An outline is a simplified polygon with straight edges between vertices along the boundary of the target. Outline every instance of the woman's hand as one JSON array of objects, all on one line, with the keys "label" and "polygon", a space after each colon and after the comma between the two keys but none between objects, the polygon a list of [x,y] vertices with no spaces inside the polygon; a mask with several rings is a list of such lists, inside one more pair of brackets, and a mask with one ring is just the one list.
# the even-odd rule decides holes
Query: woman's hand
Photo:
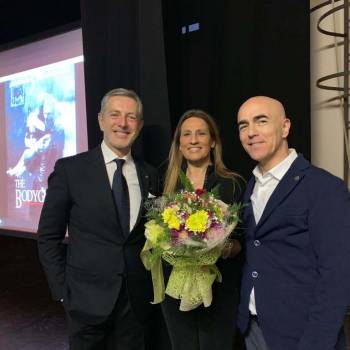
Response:
[{"label": "woman's hand", "polygon": [[225,259],[229,257],[232,258],[236,256],[242,249],[241,243],[236,239],[231,239],[227,241],[224,246],[221,257]]}]

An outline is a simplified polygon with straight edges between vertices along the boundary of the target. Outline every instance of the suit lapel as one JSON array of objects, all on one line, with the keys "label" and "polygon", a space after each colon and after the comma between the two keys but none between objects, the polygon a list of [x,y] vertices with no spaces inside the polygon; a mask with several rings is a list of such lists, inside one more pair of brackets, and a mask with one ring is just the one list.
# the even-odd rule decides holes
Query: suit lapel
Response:
[{"label": "suit lapel", "polygon": [[148,197],[149,181],[149,176],[144,170],[140,161],[134,160],[136,168],[141,194],[141,201],[138,216],[134,227],[136,227],[142,216],[145,199],[146,201]]},{"label": "suit lapel", "polygon": [[255,176],[251,177],[246,187],[246,188],[243,199],[244,204],[247,204],[251,202],[250,199],[251,196],[254,188],[255,182],[255,178],[253,177]]},{"label": "suit lapel", "polygon": [[[107,203],[108,207],[112,207],[115,211],[113,200],[110,183],[109,182],[107,171],[102,152],[100,146],[91,151],[90,165],[91,168],[89,174],[91,174],[91,179],[92,177],[93,182],[91,182],[91,191],[95,188],[102,193],[103,197],[102,197],[104,201],[103,204]],[[96,184],[97,186],[92,185]]]},{"label": "suit lapel", "polygon": [[249,234],[253,228],[255,228],[256,224],[254,215],[252,205],[250,198],[254,188],[255,183],[255,179],[254,177],[255,176],[251,177],[247,185],[245,193],[243,199],[243,204],[245,205],[244,214],[244,221],[247,225],[246,230],[247,228],[247,234]]},{"label": "suit lapel", "polygon": [[135,160],[135,164],[138,178],[139,183],[141,192],[141,196],[142,200],[147,199],[148,195],[149,181],[149,176],[144,170],[140,161]]},{"label": "suit lapel", "polygon": [[268,201],[261,217],[257,225],[257,231],[271,215],[274,211],[279,205],[290,193],[298,184],[304,176],[303,170],[307,167],[309,167],[309,164],[300,154],[297,159],[293,163],[290,168],[287,172],[283,177],[272,194]]},{"label": "suit lapel", "polygon": [[[109,181],[106,167],[102,153],[101,147],[97,147],[91,151],[91,155],[88,160],[90,169],[86,172],[87,176],[92,176],[89,182],[91,185],[90,192],[98,191],[94,197],[99,200],[99,205],[103,210],[108,218],[116,227],[116,231],[121,230],[113,197]],[[114,238],[120,238],[116,233]]]}]

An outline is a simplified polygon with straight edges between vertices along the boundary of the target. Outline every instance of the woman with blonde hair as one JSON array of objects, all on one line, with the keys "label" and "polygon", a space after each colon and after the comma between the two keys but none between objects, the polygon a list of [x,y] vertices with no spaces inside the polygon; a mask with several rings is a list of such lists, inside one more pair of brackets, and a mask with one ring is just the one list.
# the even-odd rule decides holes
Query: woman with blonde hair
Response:
[{"label": "woman with blonde hair", "polygon": [[[223,350],[232,350],[234,345],[240,276],[241,272],[241,243],[238,235],[234,232],[231,238],[224,248],[222,256],[217,263],[219,269],[222,275],[222,283],[215,282],[213,286],[213,303],[208,307],[200,306],[193,310],[185,312],[179,310],[179,300],[167,296],[162,304],[162,309],[169,333],[173,350],[210,350],[219,348]],[[222,146],[217,125],[212,117],[204,111],[192,109],[184,113],[180,119],[175,131],[169,155],[169,161],[164,182],[164,193],[169,193],[182,189],[178,178],[181,170],[185,172],[195,189],[201,189],[210,190],[219,185],[218,191],[221,200],[228,204],[239,201],[243,190],[243,181],[239,175],[225,167],[222,158]],[[171,269],[171,265],[165,265],[165,274],[169,276]]]}]

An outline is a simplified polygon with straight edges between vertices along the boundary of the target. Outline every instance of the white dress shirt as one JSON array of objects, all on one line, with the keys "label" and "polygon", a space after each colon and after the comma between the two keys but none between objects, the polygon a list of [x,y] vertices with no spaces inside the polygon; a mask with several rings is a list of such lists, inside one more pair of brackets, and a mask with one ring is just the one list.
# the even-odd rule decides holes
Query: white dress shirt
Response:
[{"label": "white dress shirt", "polygon": [[[293,149],[289,149],[289,155],[285,159],[267,172],[263,174],[258,166],[254,167],[253,173],[255,177],[255,185],[252,194],[250,198],[252,203],[253,211],[256,224],[258,223],[262,215],[268,201],[271,195],[296,158],[297,158],[297,152]],[[249,308],[250,314],[257,315],[255,300],[255,296],[254,287],[253,287],[250,295]]]},{"label": "white dress shirt", "polygon": [[[130,233],[135,225],[140,210],[141,202],[141,192],[137,173],[135,164],[130,152],[124,157],[125,161],[122,171],[124,176],[125,176],[128,187],[129,194],[130,210]],[[101,145],[102,152],[105,163],[108,176],[111,188],[112,188],[113,178],[115,172],[117,167],[116,163],[114,160],[119,157],[110,149],[104,141],[103,141]]]}]

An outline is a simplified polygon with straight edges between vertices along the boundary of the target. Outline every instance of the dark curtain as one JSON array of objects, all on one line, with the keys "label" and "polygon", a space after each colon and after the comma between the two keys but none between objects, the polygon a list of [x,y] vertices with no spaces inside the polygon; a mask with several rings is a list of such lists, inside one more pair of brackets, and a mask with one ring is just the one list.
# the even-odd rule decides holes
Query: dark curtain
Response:
[{"label": "dark curtain", "polygon": [[[170,113],[173,127],[182,113],[189,108],[201,108],[211,113],[216,119],[220,127],[226,164],[246,177],[250,176],[253,164],[240,146],[236,124],[236,116],[239,106],[248,98],[255,95],[266,95],[282,100],[292,121],[292,131],[289,139],[290,145],[310,158],[310,139],[309,44],[309,2],[305,0],[286,0],[282,2],[278,0],[250,0],[242,1],[220,0],[214,2],[209,0],[163,0],[164,32],[165,39]],[[188,26],[194,23],[199,23],[199,31],[188,32]],[[182,34],[182,27],[187,28],[186,34]]]},{"label": "dark curtain", "polygon": [[81,8],[85,67],[86,97],[89,149],[101,143],[101,133],[98,128],[97,117],[103,95],[111,89],[121,87],[135,90],[143,101],[145,125],[143,132],[135,144],[134,151],[156,166],[167,156],[170,136],[170,121],[169,117],[164,54],[161,5],[159,0],[150,0],[146,2],[141,0],[81,0]]}]

